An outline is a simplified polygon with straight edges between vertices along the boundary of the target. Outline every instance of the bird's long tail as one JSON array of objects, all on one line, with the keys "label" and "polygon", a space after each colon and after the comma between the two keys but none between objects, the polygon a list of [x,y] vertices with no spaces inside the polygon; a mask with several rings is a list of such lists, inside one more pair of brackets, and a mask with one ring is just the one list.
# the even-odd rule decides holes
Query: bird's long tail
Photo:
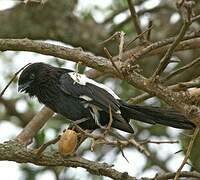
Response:
[{"label": "bird's long tail", "polygon": [[127,119],[132,119],[147,123],[152,124],[161,124],[163,125],[181,129],[192,129],[196,126],[191,122],[184,116],[180,113],[172,109],[167,108],[153,107],[144,106],[136,105],[131,105],[124,102],[121,102],[122,106],[121,107],[122,116],[126,118]]}]

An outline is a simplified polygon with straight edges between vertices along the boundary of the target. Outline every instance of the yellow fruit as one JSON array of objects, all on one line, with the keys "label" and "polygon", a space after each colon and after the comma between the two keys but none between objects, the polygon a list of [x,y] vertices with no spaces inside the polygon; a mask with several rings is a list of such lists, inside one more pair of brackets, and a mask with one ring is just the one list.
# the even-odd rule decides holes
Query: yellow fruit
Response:
[{"label": "yellow fruit", "polygon": [[71,130],[66,130],[62,135],[59,141],[58,142],[58,148],[59,152],[63,155],[67,155],[72,154],[75,150],[77,143],[77,133],[75,131]]}]

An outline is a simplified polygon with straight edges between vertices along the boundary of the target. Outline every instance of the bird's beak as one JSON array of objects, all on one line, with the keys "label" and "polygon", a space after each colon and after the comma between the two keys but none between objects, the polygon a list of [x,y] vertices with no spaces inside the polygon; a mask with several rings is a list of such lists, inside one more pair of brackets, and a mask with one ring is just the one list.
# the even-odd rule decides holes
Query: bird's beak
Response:
[{"label": "bird's beak", "polygon": [[23,84],[18,85],[18,92],[22,92],[26,90],[28,88],[29,88],[32,81],[29,81]]}]

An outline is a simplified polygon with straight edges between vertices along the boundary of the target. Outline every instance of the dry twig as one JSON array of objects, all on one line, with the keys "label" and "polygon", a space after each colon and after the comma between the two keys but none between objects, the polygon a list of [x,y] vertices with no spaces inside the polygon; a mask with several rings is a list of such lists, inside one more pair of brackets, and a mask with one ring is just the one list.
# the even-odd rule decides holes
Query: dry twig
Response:
[{"label": "dry twig", "polygon": [[152,140],[145,140],[141,142],[138,143],[143,144],[172,144],[179,143],[179,141],[169,140],[164,140],[166,141],[162,140],[158,141]]},{"label": "dry twig", "polygon": [[[180,174],[179,178],[180,177],[191,178],[200,179],[200,173],[193,171],[194,172],[181,171]],[[175,177],[176,173],[166,173],[159,175],[158,174],[151,180],[166,180],[173,179]]]},{"label": "dry twig", "polygon": [[[190,88],[196,87],[200,87],[200,79],[199,78],[186,82],[178,83],[174,85],[168,86],[167,88],[174,91],[178,92],[179,91],[186,91]],[[141,102],[149,98],[153,97],[153,95],[147,93],[143,93],[142,95],[137,96],[133,98],[130,98],[128,102],[134,104],[140,103]]]},{"label": "dry twig", "polygon": [[124,38],[125,34],[122,30],[120,33],[120,37],[119,50],[119,54],[118,58],[119,62],[121,62],[123,53],[124,42]]},{"label": "dry twig", "polygon": [[27,64],[18,70],[14,75],[6,86],[2,91],[0,94],[0,97],[3,96],[3,95],[7,89],[17,76],[21,71],[31,64],[32,63],[29,63]]},{"label": "dry twig", "polygon": [[178,180],[179,177],[182,169],[187,162],[188,159],[190,155],[194,142],[199,132],[199,127],[197,127],[194,132],[189,144],[187,148],[187,150],[184,158],[181,164],[176,173],[176,175],[174,179],[174,180]]},{"label": "dry twig", "polygon": [[[136,12],[131,0],[127,0],[129,7],[130,12],[132,17],[133,23],[135,27],[135,29],[138,35],[142,34],[142,30],[140,26],[140,23],[139,18]],[[139,37],[139,38],[142,43],[145,39],[143,35]]]},{"label": "dry twig", "polygon": [[136,36],[133,40],[129,41],[124,48],[125,51],[133,42],[134,42],[139,38],[145,34],[146,32],[148,37],[149,36],[151,35],[148,35],[151,31],[153,29],[153,25],[152,25],[147,28],[149,29],[147,29],[140,34]]},{"label": "dry twig", "polygon": [[39,148],[35,149],[34,150],[35,153],[37,158],[39,158],[47,147],[58,142],[60,140],[61,136],[62,135],[58,135],[57,137],[40,146]]},{"label": "dry twig", "polygon": [[120,36],[120,33],[122,32],[116,32],[113,34],[105,40],[99,43],[99,45],[105,44],[106,43],[117,38],[117,40]]},{"label": "dry twig", "polygon": [[[159,65],[155,72],[154,73],[151,78],[153,79],[151,80],[155,80],[157,76],[159,76],[164,70],[170,61],[170,59],[174,51],[174,50],[179,43],[180,43],[189,27],[191,23],[191,21],[187,19],[184,19],[184,22],[182,27],[178,35],[175,40],[167,51],[166,53],[161,60]],[[192,15],[190,13],[190,9],[187,9],[187,14],[188,16]]]},{"label": "dry twig", "polygon": [[150,20],[148,26],[147,37],[146,38],[149,42],[151,38],[151,32],[153,31],[151,31],[153,27],[153,22],[154,21]]},{"label": "dry twig", "polygon": [[179,74],[188,69],[192,67],[200,62],[200,57],[197,58],[190,63],[172,72],[162,79],[161,82],[163,82],[170,79],[178,74]]},{"label": "dry twig", "polygon": [[104,47],[104,51],[106,54],[108,58],[111,62],[113,66],[120,75],[121,73],[119,69],[113,60],[113,58],[106,47]]},{"label": "dry twig", "polygon": [[96,144],[103,144],[115,146],[120,148],[130,146],[132,145],[133,146],[137,149],[142,153],[143,153],[147,156],[150,156],[150,154],[146,149],[145,147],[144,147],[139,143],[133,139],[120,140],[116,139],[118,140],[110,140],[106,138],[104,134],[102,134],[98,135],[89,133],[84,130],[79,126],[77,124],[73,124],[75,125],[77,129],[79,129],[81,133],[82,133],[86,136],[90,138],[92,138],[92,144],[91,149],[93,150]]}]

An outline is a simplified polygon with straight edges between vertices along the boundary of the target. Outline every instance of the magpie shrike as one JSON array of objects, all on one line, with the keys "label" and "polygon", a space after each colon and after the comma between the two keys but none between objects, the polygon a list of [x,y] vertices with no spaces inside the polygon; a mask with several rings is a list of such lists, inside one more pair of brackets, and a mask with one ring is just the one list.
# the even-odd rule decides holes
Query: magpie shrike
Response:
[{"label": "magpie shrike", "polygon": [[134,105],[129,104],[120,99],[113,91],[104,85],[86,77],[85,75],[67,69],[55,67],[42,63],[33,63],[24,69],[19,78],[18,85],[18,91],[28,93],[30,97],[36,96],[39,102],[43,103],[57,113],[62,115],[71,120],[75,121],[78,125],[84,129],[88,129],[93,130],[108,124],[109,120],[109,112],[111,108],[113,120],[112,127],[129,133],[134,133],[133,129],[129,123],[131,119],[151,124],[160,124],[177,128],[186,129],[191,129],[195,127],[193,123],[186,119],[183,115],[172,109]]}]

